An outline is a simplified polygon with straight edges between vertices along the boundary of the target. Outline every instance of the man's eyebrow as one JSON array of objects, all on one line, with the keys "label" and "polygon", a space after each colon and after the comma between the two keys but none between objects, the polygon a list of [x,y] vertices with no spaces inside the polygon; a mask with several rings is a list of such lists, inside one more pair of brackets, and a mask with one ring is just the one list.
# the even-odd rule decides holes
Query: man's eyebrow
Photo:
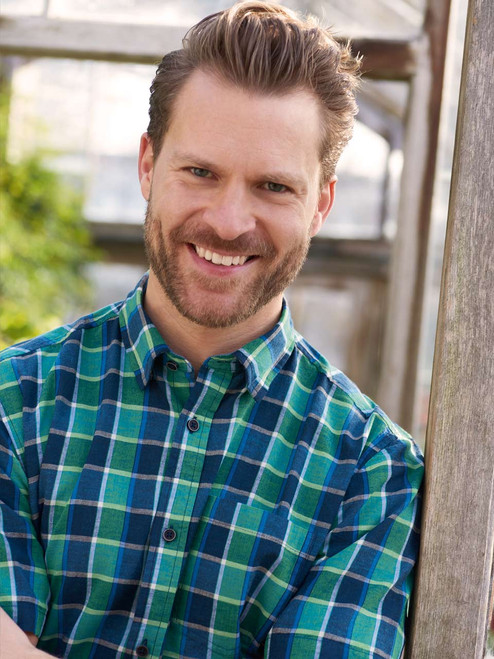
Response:
[{"label": "man's eyebrow", "polygon": [[177,161],[182,161],[188,163],[192,163],[196,166],[202,168],[214,171],[218,168],[213,164],[215,163],[210,162],[199,156],[190,152],[177,150],[172,152],[171,156],[172,160]]},{"label": "man's eyebrow", "polygon": [[[278,171],[267,171],[259,176],[260,182],[274,182],[282,184],[295,189],[305,191],[307,188],[307,181],[302,177],[296,175],[288,171],[280,170]],[[186,163],[190,163],[197,167],[221,174],[221,167],[194,153],[180,150],[174,150],[171,155],[172,160]]]},{"label": "man's eyebrow", "polygon": [[307,181],[303,178],[297,176],[290,172],[280,170],[276,172],[274,171],[270,172],[266,172],[262,177],[264,181],[268,182],[272,182],[279,183],[286,185],[295,189],[301,189],[305,190],[307,187]]}]

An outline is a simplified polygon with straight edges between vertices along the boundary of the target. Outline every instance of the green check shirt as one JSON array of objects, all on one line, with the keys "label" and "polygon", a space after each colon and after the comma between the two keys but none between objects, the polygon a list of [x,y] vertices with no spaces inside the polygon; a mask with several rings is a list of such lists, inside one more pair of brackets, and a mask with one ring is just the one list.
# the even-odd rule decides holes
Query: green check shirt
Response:
[{"label": "green check shirt", "polygon": [[294,331],[286,306],[279,322],[269,333],[234,353],[208,358],[195,378],[190,363],[170,351],[142,308],[145,277],[127,300],[4,352],[0,359],[0,480],[2,533],[0,540],[0,604],[24,630],[40,636],[39,647],[57,656],[100,659],[139,656],[177,658],[242,657],[351,659],[401,656],[404,622],[418,545],[418,491],[424,468],[413,440]]}]

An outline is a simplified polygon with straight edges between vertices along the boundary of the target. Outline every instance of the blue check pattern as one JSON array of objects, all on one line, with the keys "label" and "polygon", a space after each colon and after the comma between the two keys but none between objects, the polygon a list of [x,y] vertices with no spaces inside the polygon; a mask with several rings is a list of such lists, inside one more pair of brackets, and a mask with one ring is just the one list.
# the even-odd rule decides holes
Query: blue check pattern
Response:
[{"label": "blue check pattern", "polygon": [[212,357],[203,364],[196,378],[189,362],[169,350],[142,307],[146,276],[124,302],[113,305],[62,328],[4,351],[0,360],[0,486],[1,490],[0,604],[22,628],[40,636],[39,647],[56,656],[100,659],[138,656],[178,658],[252,657],[399,658],[403,646],[405,617],[418,547],[419,489],[423,472],[422,457],[412,440],[340,372],[332,367],[293,329],[287,307],[273,330],[232,354]]}]

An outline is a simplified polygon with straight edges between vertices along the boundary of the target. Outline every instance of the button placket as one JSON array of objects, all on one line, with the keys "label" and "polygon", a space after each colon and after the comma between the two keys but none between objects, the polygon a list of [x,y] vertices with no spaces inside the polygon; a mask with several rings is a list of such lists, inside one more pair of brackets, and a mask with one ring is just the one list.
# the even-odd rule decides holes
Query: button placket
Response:
[{"label": "button placket", "polygon": [[[160,529],[153,528],[154,546],[160,541],[162,552],[152,552],[160,557],[159,582],[167,589],[154,596],[152,609],[158,611],[162,619],[170,617],[173,603],[178,588],[182,559],[190,521],[204,464],[204,458],[212,419],[221,399],[221,393],[215,389],[204,392],[204,386],[190,386],[190,381],[179,366],[174,374],[165,361],[165,365],[169,372],[169,381],[172,394],[177,396],[173,406],[176,413],[176,422],[170,442],[169,453],[165,468],[165,477],[156,508],[167,512],[165,520],[157,518],[155,522],[160,522]],[[179,478],[187,491],[181,496],[174,495],[173,505],[169,507],[169,499],[172,485]],[[156,561],[150,561],[146,568],[145,579],[148,583],[154,578]],[[155,641],[155,648],[163,643],[166,629],[160,628]],[[147,603],[143,594],[139,601],[139,611],[144,610]],[[150,657],[154,650],[149,650],[149,655],[141,655]],[[139,633],[139,627],[136,622],[136,632]],[[146,645],[144,638],[140,644]],[[167,526],[172,523],[176,528]],[[187,399],[181,399],[187,393]]]},{"label": "button placket", "polygon": [[[160,547],[162,551],[150,552],[145,566],[143,582],[148,583],[155,579],[157,561],[154,557],[160,557],[160,563],[158,580],[165,588],[154,596],[152,604],[153,615],[165,620],[170,618],[173,603],[178,587],[181,565],[191,516],[204,463],[204,458],[212,419],[222,397],[222,392],[215,389],[207,390],[204,396],[204,385],[198,386],[192,385],[188,375],[184,371],[180,363],[176,371],[165,361],[164,365],[168,372],[168,380],[175,422],[172,435],[169,439],[170,445],[163,481],[157,505],[158,510],[166,511],[165,519],[157,517],[152,529],[153,547]],[[174,496],[173,505],[169,507],[169,501],[173,486],[177,479],[188,485],[182,486],[188,490],[184,495]],[[166,629],[160,628],[153,645],[149,647],[147,657],[154,655],[155,648],[160,647],[164,640]],[[138,615],[143,615],[149,600],[143,586],[137,607]],[[135,621],[135,638],[139,639],[140,625]],[[139,645],[148,647],[144,637]],[[134,645],[134,656],[138,656],[136,645]]]}]

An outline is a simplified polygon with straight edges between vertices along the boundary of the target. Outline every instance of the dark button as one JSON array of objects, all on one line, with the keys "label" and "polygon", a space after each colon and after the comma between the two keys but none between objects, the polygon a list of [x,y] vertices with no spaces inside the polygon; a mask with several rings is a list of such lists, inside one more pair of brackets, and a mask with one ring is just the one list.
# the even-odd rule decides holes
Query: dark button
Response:
[{"label": "dark button", "polygon": [[177,535],[175,530],[171,528],[168,528],[164,530],[162,535],[165,541],[169,542],[174,541]]},{"label": "dark button", "polygon": [[138,645],[136,649],[136,655],[139,657],[145,657],[149,655],[149,650],[146,645]]},{"label": "dark button", "polygon": [[172,371],[176,371],[178,370],[178,366],[175,362],[171,361],[168,361],[166,365],[168,369]]},{"label": "dark button", "polygon": [[199,428],[199,422],[194,418],[188,420],[187,425],[188,429],[192,432],[196,432]]}]

